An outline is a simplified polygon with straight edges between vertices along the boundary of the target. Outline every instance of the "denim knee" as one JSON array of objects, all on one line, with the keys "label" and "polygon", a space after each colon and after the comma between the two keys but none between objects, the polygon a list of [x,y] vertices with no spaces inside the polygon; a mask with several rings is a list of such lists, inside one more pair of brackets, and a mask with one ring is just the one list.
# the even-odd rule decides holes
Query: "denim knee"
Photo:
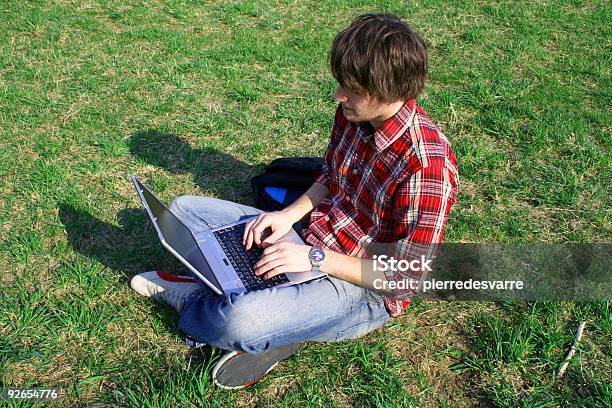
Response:
[{"label": "denim knee", "polygon": [[[226,299],[214,297],[215,301],[210,297],[206,299],[196,300],[194,305],[185,314],[181,319],[186,332],[195,338],[208,344],[225,349],[237,350],[255,353],[263,351],[269,348],[268,338],[272,330],[266,323],[271,321],[260,314],[253,308],[237,306]],[[197,315],[197,325],[190,324]]]},{"label": "denim knee", "polygon": [[269,343],[270,329],[266,324],[266,320],[265,316],[255,315],[252,310],[241,308],[232,308],[227,311],[225,319],[225,324],[222,330],[227,344],[233,345],[243,351],[255,353],[263,351],[269,348]]},{"label": "denim knee", "polygon": [[191,205],[189,204],[193,204],[193,197],[195,196],[186,195],[182,195],[184,196],[179,196],[174,199],[171,203],[169,208],[173,211],[184,211],[189,209]]},{"label": "denim knee", "polygon": [[234,221],[233,217],[224,213],[219,204],[220,200],[208,197],[188,195],[183,195],[174,199],[170,206],[170,210],[187,226],[195,233],[220,226],[220,225]]}]

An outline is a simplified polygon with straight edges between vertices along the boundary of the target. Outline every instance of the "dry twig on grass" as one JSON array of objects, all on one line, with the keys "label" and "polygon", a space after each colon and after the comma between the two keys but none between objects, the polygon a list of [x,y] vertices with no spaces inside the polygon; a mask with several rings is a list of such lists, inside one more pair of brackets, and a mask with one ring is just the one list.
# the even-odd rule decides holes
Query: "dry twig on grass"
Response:
[{"label": "dry twig on grass", "polygon": [[582,321],[579,325],[577,331],[574,342],[569,351],[565,359],[561,365],[558,372],[557,376],[557,380],[560,380],[566,371],[570,361],[574,355],[577,350],[577,346],[580,341],[581,340],[586,323],[586,321]]}]

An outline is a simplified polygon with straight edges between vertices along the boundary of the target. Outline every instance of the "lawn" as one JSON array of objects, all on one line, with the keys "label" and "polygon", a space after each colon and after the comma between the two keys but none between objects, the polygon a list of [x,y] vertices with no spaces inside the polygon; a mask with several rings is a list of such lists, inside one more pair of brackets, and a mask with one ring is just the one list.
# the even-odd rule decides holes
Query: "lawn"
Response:
[{"label": "lawn", "polygon": [[[167,202],[181,194],[202,194],[252,204],[248,180],[274,157],[323,154],[336,107],[332,99],[335,83],[325,63],[331,38],[361,12],[386,10],[404,16],[427,40],[430,55],[429,83],[418,102],[442,129],[456,150],[461,176],[460,195],[446,229],[445,242],[610,242],[611,128],[612,11],[607,1],[408,1],[404,2],[348,1],[0,1],[0,387],[58,387],[65,391],[61,406],[140,406],[144,407],[233,406],[497,406],[501,407],[612,406],[612,317],[609,303],[537,302],[438,302],[418,299],[404,316],[360,340],[329,344],[309,343],[250,390],[230,392],[212,387],[208,372],[220,353],[185,347],[173,310],[140,297],[129,289],[129,278],[141,271],[156,269],[185,272],[160,245],[134,193],[128,174],[138,174]],[[587,321],[584,338],[563,379],[555,381],[555,373],[571,345],[579,322]]]}]

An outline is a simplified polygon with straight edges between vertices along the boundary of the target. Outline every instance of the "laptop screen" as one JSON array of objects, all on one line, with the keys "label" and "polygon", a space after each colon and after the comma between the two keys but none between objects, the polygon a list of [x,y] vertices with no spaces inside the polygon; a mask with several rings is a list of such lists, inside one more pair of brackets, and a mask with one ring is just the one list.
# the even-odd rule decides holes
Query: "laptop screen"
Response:
[{"label": "laptop screen", "polygon": [[154,219],[152,220],[160,237],[185,260],[194,268],[198,271],[212,284],[221,291],[221,288],[204,257],[191,230],[177,217],[146,187],[140,182],[137,178],[133,177],[134,182],[142,193],[141,197],[146,202]]}]

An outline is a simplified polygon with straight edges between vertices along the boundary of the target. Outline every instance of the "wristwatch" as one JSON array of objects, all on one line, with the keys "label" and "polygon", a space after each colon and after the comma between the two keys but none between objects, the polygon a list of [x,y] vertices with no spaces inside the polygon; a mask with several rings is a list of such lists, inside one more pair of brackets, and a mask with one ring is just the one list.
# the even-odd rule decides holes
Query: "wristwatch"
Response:
[{"label": "wristwatch", "polygon": [[325,259],[325,253],[323,249],[315,247],[314,248],[313,246],[309,252],[308,256],[312,266],[311,272],[317,272],[317,274],[320,270],[320,267],[323,262]]}]

